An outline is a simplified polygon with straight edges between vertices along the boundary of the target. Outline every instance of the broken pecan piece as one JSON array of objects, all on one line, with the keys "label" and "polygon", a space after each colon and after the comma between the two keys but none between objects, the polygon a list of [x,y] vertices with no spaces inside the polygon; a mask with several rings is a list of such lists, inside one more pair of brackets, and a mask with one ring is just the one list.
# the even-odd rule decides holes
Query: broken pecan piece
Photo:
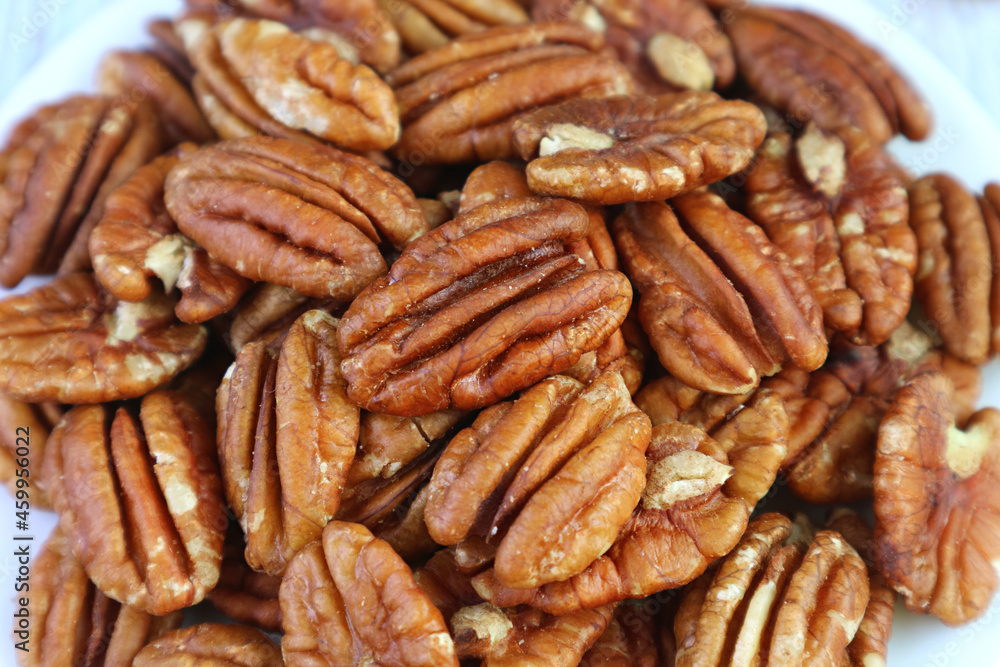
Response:
[{"label": "broken pecan piece", "polygon": [[181,665],[192,665],[238,667],[281,667],[283,663],[280,647],[258,630],[246,626],[216,623],[203,623],[172,631],[156,639],[143,648],[135,658],[134,667],[165,667]]}]

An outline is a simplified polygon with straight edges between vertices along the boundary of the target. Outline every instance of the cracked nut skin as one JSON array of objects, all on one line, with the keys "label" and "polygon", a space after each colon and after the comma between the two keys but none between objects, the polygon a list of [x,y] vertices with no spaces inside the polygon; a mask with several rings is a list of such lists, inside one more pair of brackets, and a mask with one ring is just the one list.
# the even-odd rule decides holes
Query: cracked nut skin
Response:
[{"label": "cracked nut skin", "polygon": [[454,436],[440,456],[431,479],[425,518],[432,539],[443,545],[457,544],[472,533],[497,544],[494,568],[498,582],[511,588],[531,588],[579,574],[612,545],[639,501],[646,476],[645,450],[649,441],[650,421],[633,403],[620,374],[606,371],[587,386],[566,376],[552,376],[522,393],[518,400],[495,405],[481,413],[471,427]]},{"label": "cracked nut skin", "polygon": [[801,121],[812,120],[824,130],[835,130],[846,125],[858,127],[877,144],[883,144],[899,132],[918,142],[929,134],[932,121],[928,105],[881,54],[861,42],[845,30],[817,16],[804,12],[765,7],[741,8],[725,28],[733,45],[739,70],[754,91],[780,112]]},{"label": "cracked nut skin", "polygon": [[75,552],[92,581],[106,596],[159,616],[197,603],[214,587],[219,576],[224,533],[228,522],[217,468],[213,435],[193,407],[174,392],[159,390],[144,396],[137,416],[127,407],[79,406],[69,411],[50,436],[43,474],[49,479],[49,496]]},{"label": "cracked nut skin", "polygon": [[173,631],[158,638],[146,645],[135,658],[134,667],[281,667],[283,663],[280,647],[260,631],[246,626],[216,623],[202,623]]},{"label": "cracked nut skin", "polygon": [[32,630],[29,651],[17,651],[17,664],[21,667],[50,667],[54,665],[121,666],[132,665],[136,654],[149,642],[178,627],[182,620],[182,613],[175,612],[162,616],[153,616],[143,611],[119,604],[96,590],[76,557],[64,532],[57,526],[32,562],[30,574],[30,591],[28,607]]},{"label": "cracked nut skin", "polygon": [[378,4],[389,17],[398,32],[403,44],[410,53],[419,54],[447,45],[454,38],[463,35],[480,32],[495,26],[528,23],[530,17],[516,0],[409,0],[397,2],[390,0],[378,0]]},{"label": "cracked nut skin", "polygon": [[782,515],[767,513],[752,520],[738,546],[718,566],[687,589],[673,625],[678,648],[676,663],[679,667],[695,665],[821,665],[839,667],[847,657],[846,649],[856,633],[869,600],[868,573],[862,560],[844,538],[834,531],[819,531],[808,544],[795,537],[791,522]]},{"label": "cracked nut skin", "polygon": [[472,409],[491,405],[524,388],[572,366],[586,353],[598,348],[621,326],[631,301],[631,288],[625,276],[613,270],[587,271],[585,262],[566,246],[585,237],[590,225],[584,208],[564,200],[530,199],[498,201],[475,209],[429,232],[406,248],[387,275],[369,286],[348,308],[337,334],[350,398],[367,410],[402,416],[417,416],[447,408]]},{"label": "cracked nut skin", "polygon": [[164,184],[168,174],[183,156],[189,156],[198,149],[192,144],[183,144],[174,152],[160,157],[140,168],[106,199],[103,216],[89,238],[89,250],[96,277],[111,294],[124,301],[137,302],[149,297],[154,287],[154,278],[159,279],[167,293],[177,288],[182,295],[174,311],[182,322],[201,323],[232,309],[250,285],[249,281],[209,256],[204,249],[179,232],[164,203]]},{"label": "cracked nut skin", "polygon": [[622,64],[602,54],[604,37],[576,23],[544,23],[499,27],[461,37],[444,46],[417,56],[391,73],[387,79],[395,90],[403,130],[399,143],[392,151],[401,161],[413,164],[442,164],[509,159],[518,155],[511,137],[515,120],[534,109],[576,97],[619,95],[632,93],[632,80]]},{"label": "cracked nut skin", "polygon": [[99,287],[92,274],[80,273],[61,277],[25,294],[8,297],[0,302],[0,391],[15,399],[30,402],[95,403],[138,397],[171,380],[199,357],[207,341],[207,331],[203,326],[179,324],[174,317],[173,305],[161,292],[136,304],[117,302]]},{"label": "cracked nut skin", "polygon": [[41,509],[52,509],[45,488],[45,480],[42,476],[42,464],[49,435],[64,414],[64,409],[58,403],[26,403],[0,394],[0,482],[6,486],[12,497],[19,499],[17,491],[24,489],[21,494],[27,493],[31,507]]},{"label": "cracked nut skin", "polygon": [[168,176],[165,197],[168,211],[181,231],[207,250],[212,257],[247,278],[290,287],[307,296],[349,300],[387,269],[377,245],[385,241],[400,249],[427,230],[427,221],[413,194],[405,185],[366,159],[323,146],[266,137],[253,137],[222,142],[202,149],[181,160]]},{"label": "cracked nut skin", "polygon": [[348,665],[420,667],[459,666],[454,644],[441,613],[417,584],[409,567],[385,542],[375,538],[365,527],[333,520],[324,530],[321,540],[312,543],[295,556],[284,576],[279,593],[285,634],[282,639],[282,651],[287,667],[330,665],[336,667]]},{"label": "cracked nut skin", "polygon": [[245,562],[243,545],[226,543],[217,586],[207,594],[206,598],[218,611],[237,622],[255,627],[268,632],[281,632],[281,611],[278,597],[281,578],[255,571]]},{"label": "cracked nut skin", "polygon": [[903,598],[909,611],[936,615],[948,625],[959,625],[980,616],[987,608],[999,584],[994,564],[1000,559],[1000,497],[997,492],[1000,481],[1000,411],[986,408],[973,414],[960,430],[956,427],[952,405],[953,388],[949,379],[939,371],[919,374],[903,387],[880,425],[875,465],[876,562],[881,573]]},{"label": "cracked nut skin", "polygon": [[99,96],[77,96],[40,109],[16,126],[0,154],[0,285],[13,288],[29,273],[71,273],[88,269],[90,264],[87,248],[89,234],[100,218],[105,198],[136,169],[158,155],[162,149],[161,128],[151,106],[145,102],[134,104]]},{"label": "cracked nut skin", "polygon": [[258,340],[242,348],[219,388],[216,401],[218,419],[217,444],[226,498],[247,538],[246,557],[251,568],[280,576],[291,557],[318,536],[340,507],[340,496],[358,442],[360,410],[347,399],[345,382],[340,371],[341,358],[335,343],[338,321],[322,311],[312,310],[301,316],[289,329],[278,349]]},{"label": "cracked nut skin", "polygon": [[630,202],[664,200],[720,180],[746,167],[766,133],[766,122],[760,110],[749,102],[724,100],[712,92],[689,92],[651,97],[622,96],[576,99],[535,111],[519,119],[513,127],[513,140],[522,158],[528,161],[527,174],[530,188],[539,194],[568,197],[608,205]]}]

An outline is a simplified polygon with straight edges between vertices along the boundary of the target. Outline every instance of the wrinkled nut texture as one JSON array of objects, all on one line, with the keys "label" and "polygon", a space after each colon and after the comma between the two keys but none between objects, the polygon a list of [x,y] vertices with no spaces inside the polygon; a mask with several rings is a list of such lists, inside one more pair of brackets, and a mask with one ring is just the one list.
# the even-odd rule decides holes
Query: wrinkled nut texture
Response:
[{"label": "wrinkled nut texture", "polygon": [[350,487],[375,478],[389,479],[447,435],[466,413],[458,410],[444,410],[419,417],[398,417],[380,413],[362,411],[357,453],[348,473],[347,483]]},{"label": "wrinkled nut texture", "polygon": [[349,300],[387,269],[377,245],[385,241],[400,249],[427,230],[427,221],[413,194],[402,183],[366,159],[323,146],[314,146],[288,140],[257,137],[228,141],[204,148],[180,161],[166,179],[166,204],[179,229],[208,251],[211,256],[250,280],[261,280],[290,287],[307,296]]},{"label": "wrinkled nut texture", "polygon": [[276,353],[262,340],[245,345],[223,380],[217,395],[218,432],[217,439],[225,495],[247,538],[246,559],[252,568],[279,576],[293,555],[316,538],[340,507],[340,495],[358,442],[360,410],[348,401],[336,343],[337,320],[322,311],[314,310],[303,314],[290,328]]},{"label": "wrinkled nut texture", "polygon": [[215,588],[207,594],[206,598],[218,611],[240,623],[252,626],[270,632],[281,632],[281,611],[278,597],[281,578],[254,571],[245,561],[243,553],[244,549],[242,545],[226,544],[218,582]]},{"label": "wrinkled nut texture", "polygon": [[607,371],[587,386],[565,376],[554,376],[525,391],[518,400],[496,405],[483,412],[471,427],[454,436],[437,462],[431,482],[425,517],[432,538],[443,545],[457,544],[471,533],[498,542],[494,566],[498,581],[511,588],[530,588],[577,575],[609,548],[639,502],[646,474],[645,450],[649,440],[649,420],[632,402],[620,374]]},{"label": "wrinkled nut texture", "polygon": [[183,619],[180,611],[159,617],[115,602],[96,590],[76,557],[65,534],[57,527],[32,562],[30,574],[31,592],[27,609],[31,623],[30,651],[17,651],[19,667],[49,667],[53,665],[131,665],[136,654],[149,642],[178,627]]},{"label": "wrinkled nut texture", "polygon": [[641,604],[627,601],[618,605],[606,629],[584,656],[580,663],[580,667],[656,667],[660,665],[673,663],[666,660],[657,642],[658,629],[655,624],[655,618]]},{"label": "wrinkled nut texture", "polygon": [[198,603],[215,585],[219,576],[224,532],[228,523],[215,457],[213,436],[197,412],[174,392],[158,390],[144,397],[137,417],[123,406],[114,413],[107,406],[79,406],[69,411],[51,435],[43,473],[50,481],[49,492],[63,528],[89,577],[104,594],[127,605],[160,615]]},{"label": "wrinkled nut texture", "polygon": [[573,23],[545,23],[496,28],[464,36],[409,61],[390,74],[387,81],[394,87],[404,131],[394,153],[402,161],[414,164],[441,164],[514,158],[517,154],[512,139],[512,127],[518,118],[537,108],[576,97],[620,95],[632,92],[631,78],[620,62],[600,54],[604,41],[602,36]]},{"label": "wrinkled nut texture", "polygon": [[235,308],[224,315],[222,322],[228,322],[228,329],[222,336],[230,350],[236,353],[248,343],[259,340],[263,340],[270,343],[285,333],[294,321],[307,311],[319,309],[334,314],[342,313],[345,305],[334,300],[308,297],[291,288],[263,282],[253,285]]},{"label": "wrinkled nut texture", "polygon": [[161,292],[140,303],[117,302],[99,287],[92,274],[79,273],[62,277],[23,295],[9,297],[0,302],[0,389],[10,397],[29,402],[94,403],[138,397],[168,382],[197,359],[206,345],[207,331],[203,326],[179,324],[174,317],[173,305]]},{"label": "wrinkled nut texture", "polygon": [[[983,219],[986,225],[989,238],[992,257],[1000,257],[1000,184],[990,183],[985,187],[983,195],[978,198]],[[993,351],[1000,351],[1000,271],[994,271],[990,298],[991,334],[991,347]]]},{"label": "wrinkled nut texture", "polygon": [[90,268],[86,239],[101,215],[105,198],[136,169],[156,156],[163,149],[159,124],[150,105],[144,102],[133,105],[99,96],[77,96],[40,109],[15,127],[0,155],[0,285],[13,288],[29,273],[70,273]]},{"label": "wrinkled nut texture", "polygon": [[984,613],[999,584],[995,564],[1000,558],[1000,493],[1000,412],[987,408],[974,413],[961,430],[956,428],[951,404],[953,391],[950,380],[939,371],[918,374],[900,392],[880,425],[875,467],[876,563],[888,582],[902,595],[908,610],[936,615],[951,626],[967,622]]},{"label": "wrinkled nut texture", "polygon": [[754,105],[741,101],[727,101],[710,92],[689,92],[655,97],[622,96],[573,100],[528,114],[515,123],[513,138],[521,157],[528,161],[527,174],[530,187],[539,194],[570,197],[606,205],[667,199],[720,180],[745,167],[767,131],[764,116]]},{"label": "wrinkled nut texture", "polygon": [[182,296],[175,309],[179,320],[199,324],[231,309],[250,285],[249,281],[210,257],[203,249],[179,232],[164,203],[164,184],[168,174],[182,156],[187,156],[197,150],[193,144],[183,144],[175,153],[167,154],[140,168],[107,199],[102,217],[90,237],[89,249],[96,277],[110,293],[121,300],[135,302],[148,298],[154,289],[154,276],[168,293],[177,287]]},{"label": "wrinkled nut texture", "polygon": [[334,521],[326,526],[321,540],[314,542],[298,553],[289,565],[279,590],[284,631],[281,650],[288,667],[331,665],[433,667],[458,664],[454,644],[441,613],[416,583],[408,566],[384,541],[374,538],[368,530],[359,525]]},{"label": "wrinkled nut texture", "polygon": [[404,2],[394,2],[390,0],[377,0],[380,6],[390,18],[407,50],[412,53],[418,54],[446,45],[454,38],[462,35],[479,32],[495,26],[527,23],[530,17],[516,0],[408,0]]},{"label": "wrinkled nut texture", "polygon": [[264,634],[256,629],[245,626],[216,623],[205,623],[175,630],[151,642],[139,652],[132,665],[139,667],[282,667],[281,649]]},{"label": "wrinkled nut texture", "polygon": [[587,271],[584,262],[566,246],[585,237],[590,224],[584,208],[564,200],[524,199],[499,201],[475,209],[431,231],[410,245],[393,265],[388,276],[378,279],[350,305],[337,332],[350,398],[367,410],[412,417],[451,407],[470,409],[490,405],[576,363],[585,353],[596,349],[620,327],[631,301],[631,288],[625,276],[613,270]]},{"label": "wrinkled nut texture", "polygon": [[847,124],[859,128],[877,144],[883,144],[898,132],[913,140],[923,140],[931,130],[931,118],[928,105],[883,56],[840,27],[810,13],[774,8],[740,8],[725,28],[734,48],[740,71],[754,91],[780,112],[800,122],[812,120],[825,130],[835,130]]},{"label": "wrinkled nut texture", "polygon": [[[64,410],[59,404],[53,403],[32,404],[23,402],[0,394],[0,480],[15,499],[19,489],[25,489],[22,493],[27,493],[31,508],[50,509],[51,505],[45,489],[45,481],[41,473],[48,438],[51,431],[62,417]],[[25,468],[28,472],[18,474],[18,470]],[[27,480],[19,482],[25,475]]]}]

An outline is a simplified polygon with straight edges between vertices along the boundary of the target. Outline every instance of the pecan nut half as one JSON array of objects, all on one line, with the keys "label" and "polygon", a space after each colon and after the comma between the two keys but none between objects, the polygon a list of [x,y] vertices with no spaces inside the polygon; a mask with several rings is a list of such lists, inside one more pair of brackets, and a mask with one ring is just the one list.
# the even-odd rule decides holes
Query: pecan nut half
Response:
[{"label": "pecan nut half", "polygon": [[[29,500],[31,507],[42,509],[52,509],[45,488],[45,480],[42,474],[42,464],[50,432],[60,420],[65,410],[57,403],[44,403],[38,404],[26,403],[0,394],[0,480],[15,498]],[[21,473],[17,471],[27,469]]]},{"label": "pecan nut half", "polygon": [[455,37],[482,31],[495,26],[528,23],[529,17],[517,0],[378,0],[378,4],[389,17],[398,32],[403,44],[410,53],[419,54],[445,45]]},{"label": "pecan nut half", "polygon": [[281,578],[254,571],[246,562],[243,553],[245,547],[241,544],[226,544],[218,582],[215,588],[206,595],[206,599],[220,612],[237,621],[270,632],[281,632],[281,612],[278,597]]},{"label": "pecan nut half", "polygon": [[654,201],[667,199],[720,180],[746,167],[767,131],[763,114],[754,105],[741,101],[728,101],[711,92],[689,92],[651,97],[620,96],[595,99],[575,99],[525,115],[514,124],[513,140],[522,158],[529,161],[527,172],[530,188],[540,194],[569,197],[607,205],[639,201]]},{"label": "pecan nut half", "polygon": [[138,418],[127,408],[121,407],[113,414],[108,406],[79,406],[69,411],[50,436],[44,468],[53,505],[60,516],[60,523],[89,577],[103,593],[130,606],[160,615],[198,603],[218,580],[224,534],[228,522],[216,463],[213,436],[197,412],[175,393],[161,390],[147,395],[141,402]]},{"label": "pecan nut half", "polygon": [[596,349],[620,327],[631,301],[631,288],[625,276],[612,270],[588,271],[579,257],[568,251],[567,245],[584,238],[590,226],[583,208],[564,200],[524,199],[499,201],[475,209],[431,231],[410,245],[393,265],[389,275],[376,281],[351,304],[337,333],[351,399],[368,410],[404,416],[425,414],[449,407],[469,409],[490,405],[576,363],[583,354]]},{"label": "pecan nut half", "polygon": [[96,403],[138,397],[168,382],[198,358],[207,343],[207,331],[202,325],[179,325],[174,316],[173,303],[161,293],[155,293],[147,300],[137,303],[117,302],[99,287],[92,274],[79,273],[62,277],[23,295],[13,296],[0,301],[0,389],[10,397],[29,402]]},{"label": "pecan nut half", "polygon": [[280,647],[258,630],[246,626],[215,623],[204,623],[172,631],[152,641],[139,652],[132,664],[136,667],[153,667],[215,665],[231,667],[281,667],[283,663]]},{"label": "pecan nut half", "polygon": [[[580,667],[654,667],[671,664],[658,642],[658,637],[661,633],[655,625],[655,618],[644,609],[641,602],[626,601],[618,605],[606,629],[584,656],[580,663]],[[670,631],[661,634],[670,635]]]}]

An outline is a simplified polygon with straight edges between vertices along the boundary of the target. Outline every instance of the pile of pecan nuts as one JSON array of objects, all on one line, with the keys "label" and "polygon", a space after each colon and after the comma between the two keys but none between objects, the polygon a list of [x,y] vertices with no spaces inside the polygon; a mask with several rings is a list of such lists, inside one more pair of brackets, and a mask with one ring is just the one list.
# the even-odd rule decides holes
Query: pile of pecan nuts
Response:
[{"label": "pile of pecan nuts", "polygon": [[[984,614],[997,588],[1000,553],[1000,411],[977,408],[981,367],[1000,346],[1000,185],[977,197],[948,174],[910,174],[883,150],[897,133],[918,141],[932,129],[928,107],[888,61],[843,29],[810,13],[710,0],[190,0],[184,15],[152,23],[150,51],[109,53],[97,74],[100,93],[57,101],[22,120],[0,153],[0,284],[14,288],[28,274],[56,274],[45,286],[0,301],[0,474],[15,493],[29,476],[32,507],[52,507],[60,521],[31,570],[32,646],[22,665],[608,665],[884,665],[895,600],[956,626]],[[824,524],[766,506],[780,485],[808,505],[833,505]],[[181,626],[184,610],[206,600],[237,623]],[[16,427],[31,429],[30,457],[17,454]]]}]

